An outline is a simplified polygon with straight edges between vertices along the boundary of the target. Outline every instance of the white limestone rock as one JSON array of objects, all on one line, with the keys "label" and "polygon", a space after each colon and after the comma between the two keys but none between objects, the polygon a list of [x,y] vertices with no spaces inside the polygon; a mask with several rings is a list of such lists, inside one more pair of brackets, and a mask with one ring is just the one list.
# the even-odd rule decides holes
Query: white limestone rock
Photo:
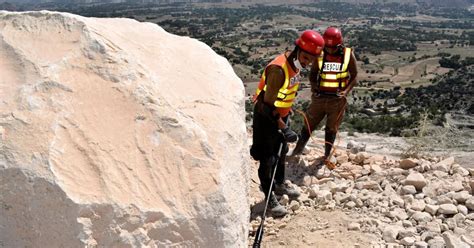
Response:
[{"label": "white limestone rock", "polygon": [[404,183],[406,185],[413,185],[418,190],[422,190],[423,187],[426,186],[427,182],[423,175],[424,174],[422,174],[418,172],[411,172],[407,177]]},{"label": "white limestone rock", "polygon": [[425,205],[425,211],[429,213],[434,216],[435,216],[439,208],[439,206],[438,205],[434,205],[429,204]]},{"label": "white limestone rock", "polygon": [[351,231],[360,231],[361,225],[360,227],[360,223],[354,222],[352,223],[350,223],[348,227],[348,230]]},{"label": "white limestone rock", "polygon": [[474,197],[471,196],[467,201],[466,199],[465,205],[469,210],[474,211]]},{"label": "white limestone rock", "polygon": [[453,195],[453,199],[456,200],[457,203],[465,203],[467,199],[468,200],[471,196],[471,194],[467,191],[460,191],[462,192],[457,192]]},{"label": "white limestone rock", "polygon": [[444,237],[437,236],[432,239],[428,241],[428,247],[433,248],[445,248],[446,246],[446,244],[443,238]]},{"label": "white limestone rock", "polygon": [[439,210],[438,208],[438,213],[452,215],[458,213],[458,211],[457,207],[453,204],[441,204]]},{"label": "white limestone rock", "polygon": [[397,240],[398,234],[402,229],[403,231],[403,227],[389,225],[384,228],[382,236],[384,241],[385,241],[388,243],[396,242]]},{"label": "white limestone rock", "polygon": [[427,222],[431,221],[433,217],[428,213],[424,212],[417,211],[410,217],[420,223],[421,222]]},{"label": "white limestone rock", "polygon": [[415,199],[410,205],[409,208],[415,211],[423,211],[425,209],[426,205],[426,203],[422,200]]},{"label": "white limestone rock", "polygon": [[172,246],[189,247],[247,247],[249,210],[249,183],[250,173],[244,104],[245,94],[243,85],[226,59],[218,55],[207,45],[194,39],[170,34],[157,25],[123,18],[113,19],[86,18],[75,15],[55,12],[2,12],[0,14],[0,107],[2,127],[7,135],[3,135],[0,160],[0,205],[8,207],[8,211],[0,211],[0,240],[4,247],[160,247]]},{"label": "white limestone rock", "polygon": [[426,248],[428,247],[428,243],[427,243],[423,241],[416,241],[414,244],[415,247],[418,248]]},{"label": "white limestone rock", "polygon": [[416,186],[410,185],[406,185],[401,188],[401,193],[405,195],[406,194],[408,194],[413,195],[417,193],[417,191],[415,187]]},{"label": "white limestone rock", "polygon": [[468,244],[464,242],[459,238],[449,232],[446,232],[442,235],[445,242],[447,248],[470,248],[469,244]]},{"label": "white limestone rock", "polygon": [[452,164],[454,164],[454,157],[449,157],[433,165],[432,168],[433,170],[437,170],[442,171],[448,173],[450,169]]},{"label": "white limestone rock", "polygon": [[404,238],[400,241],[400,245],[401,244],[405,246],[410,246],[414,244],[416,240],[414,239],[416,238],[410,237],[406,237]]},{"label": "white limestone rock", "polygon": [[360,152],[364,152],[366,148],[366,144],[361,143],[351,140],[349,140],[347,144],[347,149],[349,149],[351,153],[356,154]]}]

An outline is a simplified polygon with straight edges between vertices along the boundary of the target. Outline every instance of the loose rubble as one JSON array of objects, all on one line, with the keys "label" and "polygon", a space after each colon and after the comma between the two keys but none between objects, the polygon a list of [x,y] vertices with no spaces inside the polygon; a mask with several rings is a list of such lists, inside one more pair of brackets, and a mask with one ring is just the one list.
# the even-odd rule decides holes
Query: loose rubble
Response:
[{"label": "loose rubble", "polygon": [[[336,170],[330,171],[325,167],[318,169],[313,164],[317,156],[310,151],[301,156],[287,159],[288,177],[298,185],[302,195],[298,200],[288,203],[285,197],[284,201],[292,212],[280,221],[285,222],[300,212],[312,208],[322,211],[342,210],[355,216],[354,221],[346,223],[346,231],[351,232],[375,233],[380,239],[373,242],[375,247],[473,247],[474,233],[474,221],[473,170],[464,168],[455,163],[455,158],[426,158],[391,160],[381,156],[366,153],[363,145],[352,143],[347,151],[340,151],[335,154],[337,165]],[[311,228],[312,232],[326,228],[319,223]],[[266,225],[268,229],[278,233],[280,229]],[[250,224],[251,230],[255,231],[255,224]]]}]

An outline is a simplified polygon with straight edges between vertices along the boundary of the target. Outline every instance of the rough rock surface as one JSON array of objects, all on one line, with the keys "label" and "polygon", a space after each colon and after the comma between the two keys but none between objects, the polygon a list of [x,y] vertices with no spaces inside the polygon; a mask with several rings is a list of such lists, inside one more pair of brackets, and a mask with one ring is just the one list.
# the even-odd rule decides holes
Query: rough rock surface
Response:
[{"label": "rough rock surface", "polygon": [[[324,152],[321,144],[325,136],[313,136],[307,147],[307,153],[286,159],[287,178],[299,187],[302,194],[297,200],[301,204],[300,208],[281,219],[272,219],[272,223],[266,226],[266,233],[272,234],[265,237],[264,244],[270,247],[398,247],[465,247],[474,241],[474,197],[470,194],[471,190],[470,184],[472,177],[454,171],[461,171],[451,158],[429,157],[408,158],[403,161],[365,152],[357,152],[339,147],[335,152],[337,167],[332,171],[325,167],[316,166],[319,158]],[[250,237],[251,242],[258,225],[259,206],[263,195],[258,188],[258,182],[251,186],[253,198],[252,216]],[[416,161],[417,166],[399,166],[408,161]],[[252,176],[256,177],[257,164],[254,163]],[[380,169],[375,170],[371,169],[374,164]],[[446,166],[447,172],[439,169]],[[276,228],[283,223],[285,228]]]},{"label": "rough rock surface", "polygon": [[125,19],[100,19],[50,12],[36,12],[18,13],[0,12],[0,139],[0,246],[11,247],[150,247],[173,245],[189,247],[246,247],[249,212],[248,188],[249,180],[247,136],[244,119],[244,87],[227,61],[206,45],[193,39],[173,35],[154,24]]}]

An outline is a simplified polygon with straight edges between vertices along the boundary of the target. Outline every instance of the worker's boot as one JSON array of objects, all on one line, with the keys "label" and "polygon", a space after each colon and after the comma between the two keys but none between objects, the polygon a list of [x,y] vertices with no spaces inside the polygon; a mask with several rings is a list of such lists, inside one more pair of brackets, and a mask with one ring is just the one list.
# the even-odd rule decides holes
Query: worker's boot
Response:
[{"label": "worker's boot", "polygon": [[268,207],[274,217],[282,217],[286,215],[288,213],[285,207],[280,204],[277,199],[274,193],[272,191],[272,195],[271,193],[270,198]]},{"label": "worker's boot", "polygon": [[325,154],[324,154],[326,158],[330,156],[333,147],[334,141],[335,143],[336,133],[328,132],[326,130],[325,135]]},{"label": "worker's boot", "polygon": [[274,189],[275,194],[279,195],[283,195],[285,194],[289,196],[287,197],[294,198],[298,198],[301,194],[298,189],[291,187],[285,183],[280,183],[282,184],[276,183]]},{"label": "worker's boot", "polygon": [[331,170],[335,168],[337,162],[334,156],[328,157],[332,154],[331,153],[336,136],[336,133],[327,132],[326,130],[325,137],[325,145],[324,164]]},{"label": "worker's boot", "polygon": [[303,128],[301,132],[300,136],[296,145],[295,148],[288,153],[288,156],[294,156],[302,154],[307,143],[310,137],[310,135],[307,129],[305,128]]}]

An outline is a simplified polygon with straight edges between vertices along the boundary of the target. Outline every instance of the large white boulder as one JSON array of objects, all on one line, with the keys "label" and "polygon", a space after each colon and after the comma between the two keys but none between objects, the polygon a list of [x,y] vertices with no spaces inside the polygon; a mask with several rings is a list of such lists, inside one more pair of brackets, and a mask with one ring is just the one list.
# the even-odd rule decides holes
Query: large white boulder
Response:
[{"label": "large white boulder", "polygon": [[157,25],[126,19],[102,19],[50,12],[34,12],[20,13],[0,12],[0,240],[5,247],[160,247],[173,245],[183,247],[246,247],[249,212],[249,170],[248,149],[244,117],[244,87],[228,62],[203,43],[193,39],[169,34]]}]

